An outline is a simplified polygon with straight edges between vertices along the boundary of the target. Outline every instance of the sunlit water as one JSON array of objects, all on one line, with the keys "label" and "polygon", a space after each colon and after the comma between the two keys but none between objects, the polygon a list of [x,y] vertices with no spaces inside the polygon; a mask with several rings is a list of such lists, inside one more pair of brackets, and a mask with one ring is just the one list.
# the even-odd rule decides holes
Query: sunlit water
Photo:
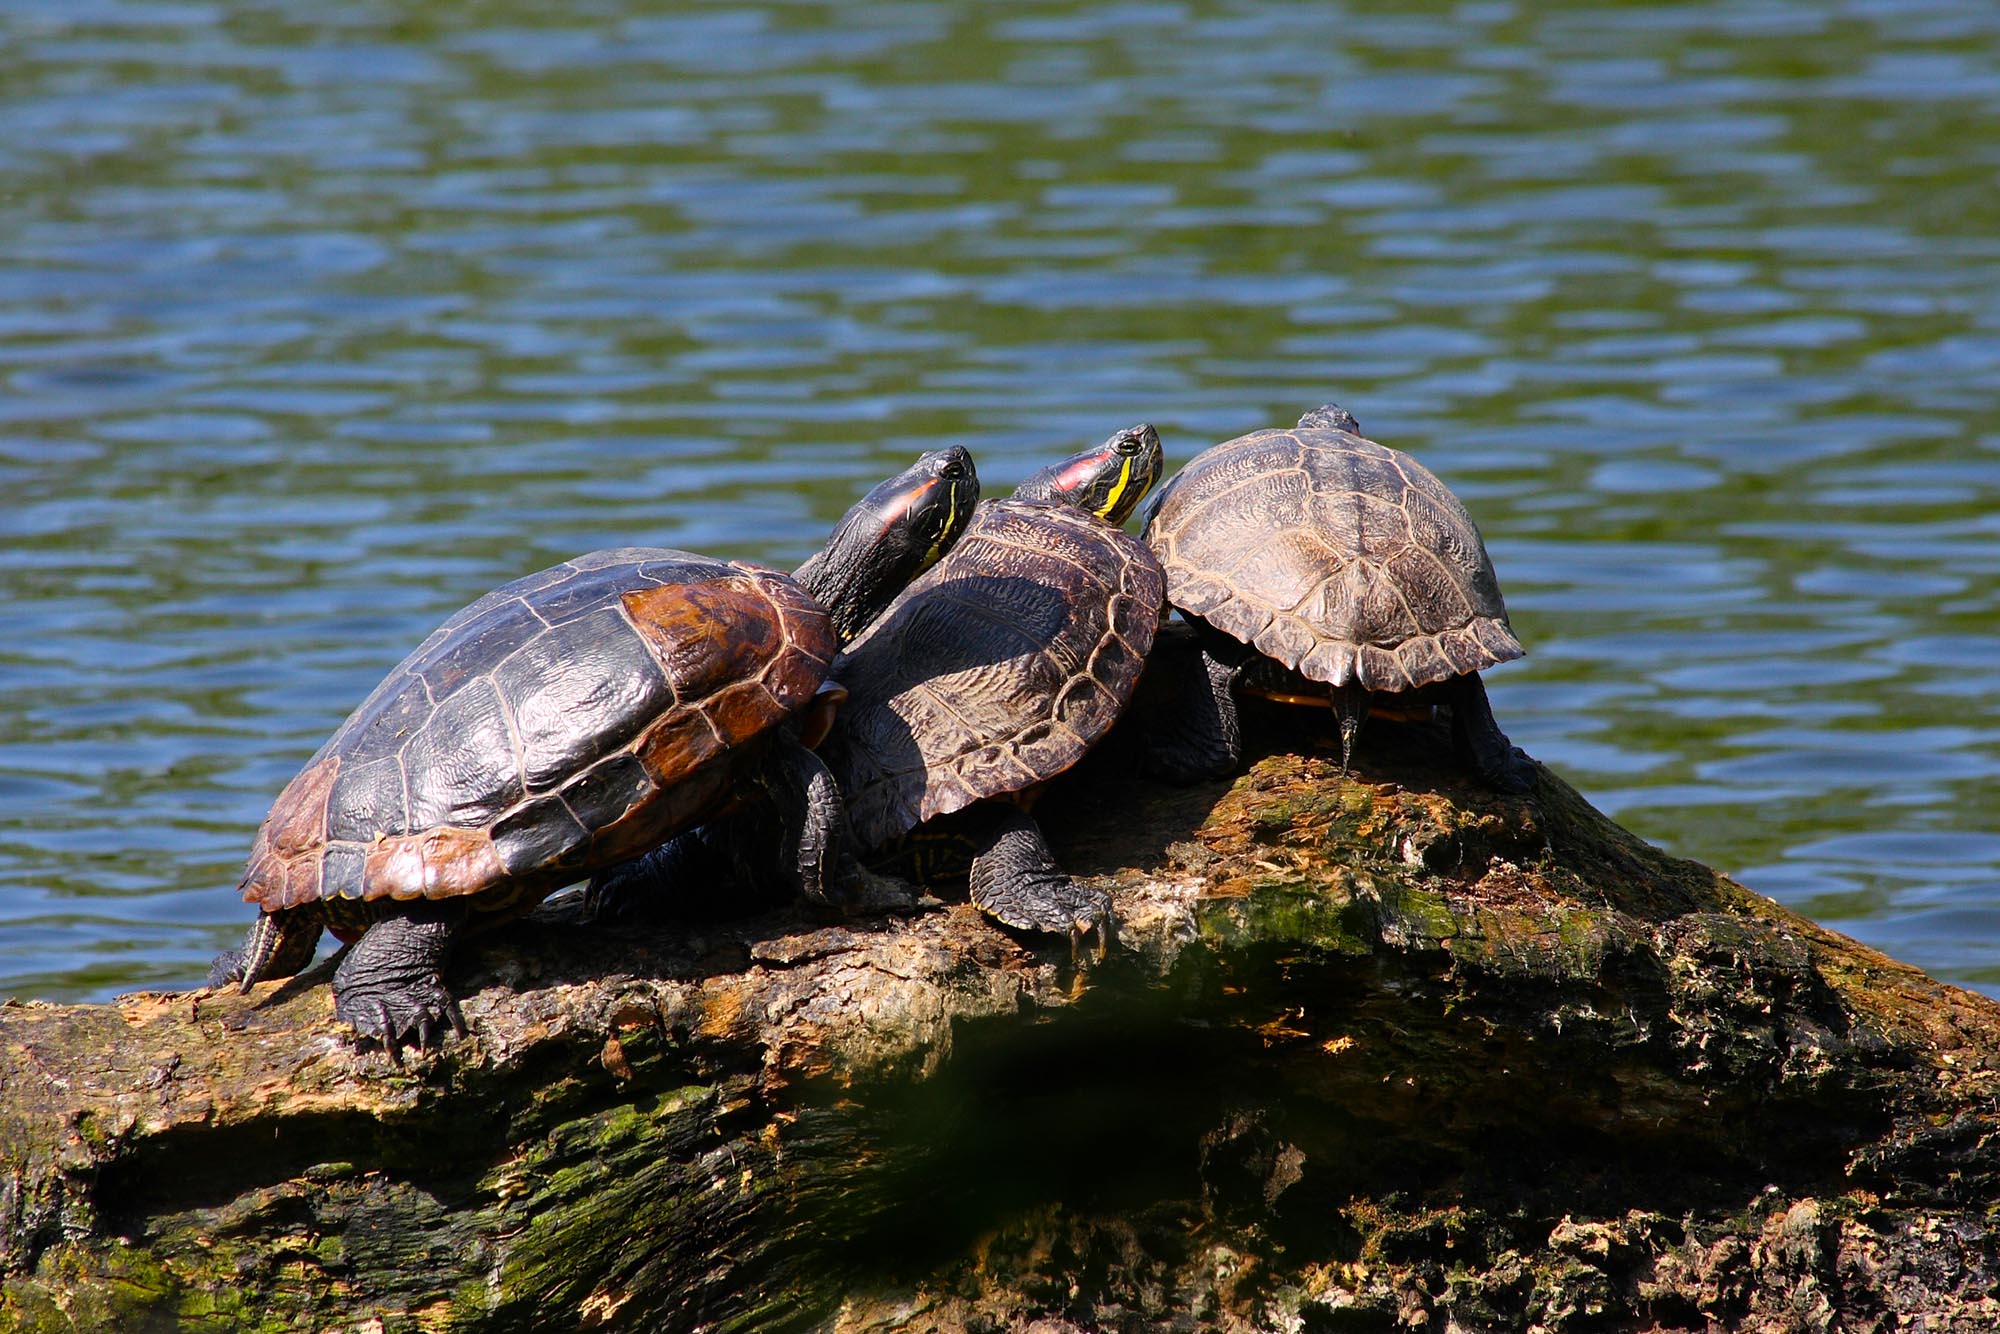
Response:
[{"label": "sunlit water", "polygon": [[642,541],[792,562],[866,483],[943,441],[971,444],[991,488],[1134,419],[1157,421],[1175,458],[1332,397],[1453,483],[1482,523],[1530,659],[1490,675],[1495,709],[1513,737],[1637,831],[1953,980],[2000,991],[2000,507],[2000,9],[1985,0],[1761,0],[1708,4],[696,4],[657,14],[631,0],[314,6],[33,0],[0,8],[0,992],[67,998],[194,982],[247,918],[230,887],[270,798],[354,703],[442,617],[494,584],[590,547]]}]

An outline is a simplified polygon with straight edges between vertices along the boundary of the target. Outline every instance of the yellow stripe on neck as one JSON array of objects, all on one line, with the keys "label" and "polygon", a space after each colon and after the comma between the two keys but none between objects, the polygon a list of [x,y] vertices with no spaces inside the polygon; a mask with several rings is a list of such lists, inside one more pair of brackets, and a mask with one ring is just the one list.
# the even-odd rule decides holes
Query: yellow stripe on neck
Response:
[{"label": "yellow stripe on neck", "polygon": [[1134,458],[1129,456],[1123,462],[1119,477],[1105,503],[1095,511],[1099,518],[1109,521],[1130,481]]},{"label": "yellow stripe on neck", "polygon": [[930,547],[917,573],[926,571],[938,562],[943,554],[942,549],[945,538],[954,532],[956,526],[957,500],[959,492],[957,487],[947,485],[949,507],[948,516],[940,531],[939,537]]}]

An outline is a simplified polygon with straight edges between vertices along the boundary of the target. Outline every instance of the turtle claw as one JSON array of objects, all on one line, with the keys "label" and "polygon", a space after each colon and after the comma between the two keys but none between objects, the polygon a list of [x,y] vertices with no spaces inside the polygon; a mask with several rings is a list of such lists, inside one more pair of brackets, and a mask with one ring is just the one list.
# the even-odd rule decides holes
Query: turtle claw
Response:
[{"label": "turtle claw", "polygon": [[374,1035],[383,1045],[392,1063],[399,1067],[403,1064],[400,1049],[400,1045],[396,1038],[393,1018],[385,1001],[378,1000],[373,1008],[378,1028]]},{"label": "turtle claw", "polygon": [[440,995],[416,1018],[413,1029],[406,1026],[405,1032],[414,1036],[413,1045],[422,1050],[442,1049],[448,1036],[463,1038],[468,1035],[468,1029],[455,1000],[440,988]]},{"label": "turtle claw", "polygon": [[396,989],[371,987],[366,984],[341,989],[336,978],[336,1019],[351,1026],[359,1043],[378,1043],[399,1067],[404,1045],[423,1050],[441,1047],[447,1031],[462,1037],[468,1032],[461,1011],[440,980],[428,979],[424,983]]},{"label": "turtle claw", "polygon": [[[1094,926],[1080,921],[1072,924],[1070,930],[1071,962],[1073,966],[1081,967],[1101,964],[1108,956],[1108,915],[1096,922]],[[1083,941],[1095,936],[1095,947],[1087,957],[1082,950]]]}]

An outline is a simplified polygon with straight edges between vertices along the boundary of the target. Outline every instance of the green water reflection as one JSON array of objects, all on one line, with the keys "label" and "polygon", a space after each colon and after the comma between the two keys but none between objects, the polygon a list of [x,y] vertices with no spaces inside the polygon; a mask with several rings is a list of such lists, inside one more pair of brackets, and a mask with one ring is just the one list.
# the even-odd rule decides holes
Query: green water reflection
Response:
[{"label": "green water reflection", "polygon": [[1457,486],[1485,528],[1530,659],[1492,675],[1494,703],[1513,736],[1643,833],[1959,981],[2000,988],[2000,724],[2000,450],[2000,191],[2000,11],[1984,3],[1533,4],[691,4],[662,15],[635,3],[298,6],[69,0],[0,11],[0,836],[0,990],[64,997],[191,981],[243,920],[229,887],[269,798],[354,702],[443,615],[502,580],[589,547],[638,540],[792,561],[865,483],[920,449],[961,440],[1000,487],[1051,453],[1141,417],[1159,423],[1173,458],[1332,397]]}]

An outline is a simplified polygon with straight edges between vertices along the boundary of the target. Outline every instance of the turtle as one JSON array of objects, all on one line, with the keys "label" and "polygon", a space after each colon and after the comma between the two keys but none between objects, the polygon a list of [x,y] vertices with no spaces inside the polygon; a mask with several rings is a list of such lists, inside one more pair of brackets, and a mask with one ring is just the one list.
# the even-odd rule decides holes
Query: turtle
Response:
[{"label": "turtle", "polygon": [[1241,735],[1234,690],[1331,706],[1339,720],[1344,768],[1367,713],[1449,706],[1455,750],[1481,780],[1499,792],[1532,791],[1533,764],[1513,748],[1493,717],[1479,672],[1525,655],[1510,625],[1495,572],[1474,519],[1442,482],[1409,455],[1364,438],[1353,415],[1330,403],[1306,413],[1293,430],[1261,430],[1216,445],[1189,462],[1153,500],[1142,529],[1166,573],[1169,602],[1197,631],[1200,666],[1151,741],[1150,760],[1164,776],[1186,780],[1233,771],[1241,761]]},{"label": "turtle", "polygon": [[851,693],[821,750],[845,797],[856,850],[873,869],[900,871],[928,881],[965,872],[973,904],[1003,925],[1020,930],[1069,933],[1073,944],[1107,921],[1109,900],[1102,892],[1078,885],[1062,871],[1027,809],[1039,787],[1071,766],[1108,731],[1132,696],[1164,608],[1164,575],[1149,548],[1120,527],[1162,471],[1159,435],[1150,425],[1138,425],[1027,479],[1008,500],[982,502],[956,549],[900,593],[834,663],[833,676]]},{"label": "turtle", "polygon": [[666,548],[626,547],[592,552],[502,586],[452,616],[387,676],[282,791],[257,834],[238,889],[262,910],[241,947],[216,958],[211,986],[293,975],[309,964],[323,928],[352,943],[333,979],[336,1016],[395,1055],[407,1039],[423,1046],[465,1022],[441,972],[456,935],[522,914],[555,888],[642,852],[759,786],[776,799],[794,872],[806,893],[828,895],[844,827],[836,786],[812,751],[844,693],[827,680],[845,628],[856,629],[912,577],[947,552],[978,502],[971,456],[958,447],[930,453],[853,506],[800,579],[763,566]]}]

